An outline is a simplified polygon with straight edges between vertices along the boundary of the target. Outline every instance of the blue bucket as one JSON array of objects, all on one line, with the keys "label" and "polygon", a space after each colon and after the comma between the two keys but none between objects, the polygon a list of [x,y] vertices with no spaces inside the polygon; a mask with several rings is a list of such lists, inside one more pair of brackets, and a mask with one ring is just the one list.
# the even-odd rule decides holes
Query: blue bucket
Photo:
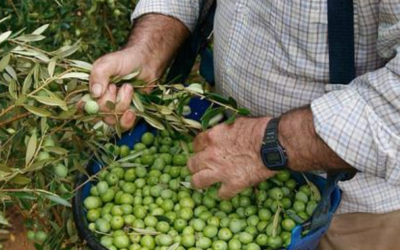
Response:
[{"label": "blue bucket", "polygon": [[[282,248],[280,249],[295,250],[312,250],[316,248],[321,238],[327,231],[334,213],[338,208],[341,198],[341,193],[338,187],[336,185],[331,193],[329,191],[330,206],[326,215],[326,223],[323,225],[311,231],[306,235],[302,237],[302,233],[306,227],[307,229],[307,223],[298,226],[293,229],[291,243],[288,248]],[[90,181],[77,191],[77,192],[73,199],[73,212],[75,224],[79,235],[82,241],[92,250],[108,250],[103,246],[102,246],[97,238],[88,228],[88,222],[86,219],[86,212],[83,206],[83,202],[86,197],[89,196],[90,190],[93,184]],[[134,130],[124,134],[122,138],[116,143],[119,145],[127,145],[132,149],[134,144],[140,141],[143,134],[148,131],[153,131],[155,130],[142,121],[136,126]],[[192,98],[190,105],[192,112],[187,118],[199,120],[209,106],[211,104],[206,100],[201,100],[197,98]],[[320,176],[314,174],[306,173],[307,179],[316,185],[322,194],[324,194],[326,189],[327,180]],[[87,169],[89,174],[95,174],[101,169],[101,165],[96,162],[92,162]],[[80,186],[87,181],[87,176],[81,174],[78,178],[76,185],[76,187]],[[299,184],[304,184],[305,181],[302,175],[295,173],[294,177]]]}]

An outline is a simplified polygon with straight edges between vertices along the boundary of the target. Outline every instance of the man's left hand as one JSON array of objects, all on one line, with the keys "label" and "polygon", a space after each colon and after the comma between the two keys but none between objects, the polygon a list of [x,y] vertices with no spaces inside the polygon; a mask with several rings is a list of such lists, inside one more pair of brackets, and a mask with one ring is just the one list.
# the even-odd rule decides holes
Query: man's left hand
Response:
[{"label": "man's left hand", "polygon": [[188,166],[189,170],[193,173],[192,180],[193,187],[200,189],[204,189],[216,183],[222,184],[218,192],[219,197],[223,199],[231,198],[244,189],[250,186],[256,185],[264,180],[273,176],[275,172],[269,171],[263,164],[260,154],[260,150],[266,126],[271,118],[239,118],[233,125],[220,124],[207,131],[200,134],[194,139],[194,147],[195,155],[189,159]]}]

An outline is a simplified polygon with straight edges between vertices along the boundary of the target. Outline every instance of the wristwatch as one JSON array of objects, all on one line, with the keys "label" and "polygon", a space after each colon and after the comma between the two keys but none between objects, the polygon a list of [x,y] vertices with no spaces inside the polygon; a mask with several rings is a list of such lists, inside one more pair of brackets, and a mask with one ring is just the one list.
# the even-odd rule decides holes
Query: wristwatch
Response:
[{"label": "wristwatch", "polygon": [[285,150],[282,146],[279,141],[278,132],[279,118],[272,118],[269,122],[266,128],[261,148],[260,152],[264,164],[269,170],[276,171],[288,169],[287,165],[288,163],[288,158]]}]

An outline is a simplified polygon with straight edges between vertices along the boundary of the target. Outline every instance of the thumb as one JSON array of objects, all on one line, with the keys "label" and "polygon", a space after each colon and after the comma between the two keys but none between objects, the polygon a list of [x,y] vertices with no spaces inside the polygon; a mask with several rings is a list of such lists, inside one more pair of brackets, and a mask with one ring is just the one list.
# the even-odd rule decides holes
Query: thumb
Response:
[{"label": "thumb", "polygon": [[93,97],[97,98],[102,96],[106,91],[108,87],[110,77],[120,75],[124,75],[130,73],[131,70],[133,70],[133,63],[129,53],[122,51],[118,51],[106,55],[102,57],[95,61],[92,68],[89,80],[90,90]]}]

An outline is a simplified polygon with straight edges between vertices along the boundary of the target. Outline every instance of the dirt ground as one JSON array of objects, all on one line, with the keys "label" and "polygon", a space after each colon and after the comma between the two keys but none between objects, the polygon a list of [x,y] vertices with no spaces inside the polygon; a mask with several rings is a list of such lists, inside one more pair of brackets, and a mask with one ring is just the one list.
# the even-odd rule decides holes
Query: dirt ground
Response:
[{"label": "dirt ground", "polygon": [[13,227],[9,229],[10,233],[8,239],[4,244],[3,242],[4,248],[4,250],[35,250],[35,249],[32,243],[27,240],[26,235],[26,230],[24,226],[23,219],[22,215],[16,212],[12,212],[12,209],[7,213],[12,215],[9,218],[10,223]]}]

